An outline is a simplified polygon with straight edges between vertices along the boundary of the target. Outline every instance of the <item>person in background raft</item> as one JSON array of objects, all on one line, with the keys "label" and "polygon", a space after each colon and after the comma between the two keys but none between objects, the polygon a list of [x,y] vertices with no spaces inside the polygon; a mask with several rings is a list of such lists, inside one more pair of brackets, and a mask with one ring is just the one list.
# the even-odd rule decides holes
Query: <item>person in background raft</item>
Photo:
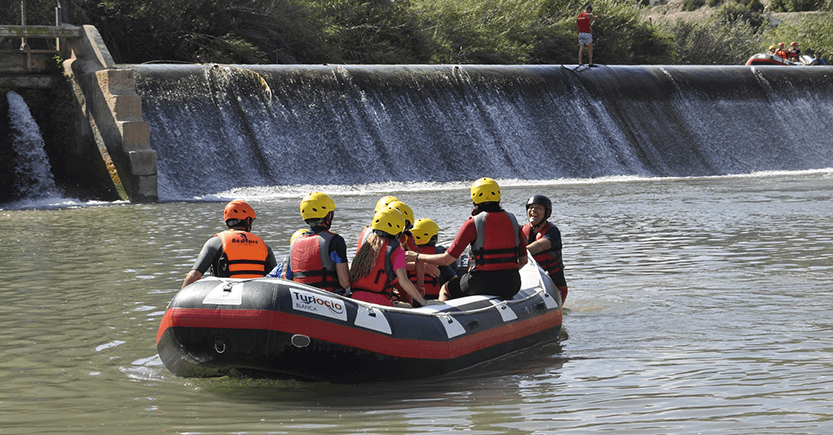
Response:
[{"label": "person in background raft", "polygon": [[267,272],[277,266],[277,261],[271,248],[259,237],[251,233],[252,225],[256,217],[254,209],[248,204],[241,200],[234,200],[225,205],[223,217],[228,229],[215,235],[205,243],[192,269],[186,276],[182,288],[198,280],[211,268],[214,276],[236,278],[256,278],[265,276]]},{"label": "person in background raft", "polygon": [[566,300],[568,289],[564,275],[564,267],[562,259],[562,243],[560,231],[556,226],[547,221],[552,212],[552,203],[548,197],[541,195],[533,195],[526,203],[526,211],[528,222],[522,228],[522,232],[527,241],[527,250],[544,270],[546,270],[560,292],[562,303]]},{"label": "person in background raft", "polygon": [[788,59],[789,60],[793,62],[800,62],[801,51],[799,50],[797,42],[793,41],[792,43],[791,41],[790,47],[787,53]]},{"label": "person in background raft", "polygon": [[599,17],[592,13],[592,5],[587,5],[584,12],[580,13],[577,18],[576,28],[578,32],[579,41],[578,64],[583,65],[583,52],[586,45],[588,52],[589,65],[593,65],[593,38],[591,30],[591,21],[599,21]]},{"label": "person in background raft", "polygon": [[519,269],[527,263],[526,241],[521,236],[520,228],[514,215],[503,210],[500,206],[501,194],[499,184],[490,178],[481,178],[474,182],[469,193],[474,207],[468,220],[461,226],[455,239],[445,253],[429,255],[423,255],[419,253],[407,253],[409,259],[437,265],[450,265],[465,251],[466,245],[470,245],[474,263],[474,267],[464,274],[453,279],[442,286],[439,297],[440,301],[471,295],[492,295],[510,299],[519,291],[521,284]]},{"label": "person in background raft", "polygon": [[342,236],[330,231],[334,216],[335,204],[331,197],[321,192],[313,192],[304,197],[300,204],[301,217],[311,228],[291,241],[289,259],[283,270],[283,276],[287,279],[321,288],[339,294],[349,294],[349,272],[345,241]]},{"label": "person in background raft", "polygon": [[[433,220],[425,218],[417,220],[412,230],[413,235],[417,244],[417,248],[420,254],[437,254],[447,252],[444,247],[436,245],[438,238],[439,227]],[[455,270],[448,264],[437,269],[436,276],[427,271],[423,274],[424,278],[424,285],[425,293],[422,295],[427,299],[437,299],[439,296],[441,285],[453,278],[457,276]],[[417,283],[417,276],[416,272],[409,271],[408,276],[412,283]]]},{"label": "person in background raft", "polygon": [[820,53],[817,51],[813,53],[813,59],[810,64],[811,65],[827,65],[827,62],[822,58]]},{"label": "person in background raft", "polygon": [[788,57],[788,53],[783,42],[779,42],[781,43],[778,43],[778,48],[775,54],[783,59],[787,59]]},{"label": "person in background raft", "polygon": [[[399,244],[398,239],[405,227],[405,218],[399,210],[389,207],[383,207],[373,217],[370,229],[365,241],[361,244],[350,269],[350,278],[353,298],[359,300],[386,306],[394,306],[392,300],[394,287],[398,281],[401,286],[411,297],[413,302],[412,306],[418,307],[429,304],[408,279],[405,267],[406,262],[404,253]],[[410,306],[401,301],[398,305]]]}]

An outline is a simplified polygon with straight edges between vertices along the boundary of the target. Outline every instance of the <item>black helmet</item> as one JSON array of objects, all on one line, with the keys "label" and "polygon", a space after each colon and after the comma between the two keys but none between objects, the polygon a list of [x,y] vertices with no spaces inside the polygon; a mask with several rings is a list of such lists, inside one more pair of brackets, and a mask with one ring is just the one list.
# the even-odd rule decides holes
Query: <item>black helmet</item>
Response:
[{"label": "black helmet", "polygon": [[549,198],[543,195],[534,195],[527,200],[526,205],[527,210],[531,204],[537,204],[541,205],[545,208],[545,212],[544,221],[550,217],[552,210],[552,203]]}]

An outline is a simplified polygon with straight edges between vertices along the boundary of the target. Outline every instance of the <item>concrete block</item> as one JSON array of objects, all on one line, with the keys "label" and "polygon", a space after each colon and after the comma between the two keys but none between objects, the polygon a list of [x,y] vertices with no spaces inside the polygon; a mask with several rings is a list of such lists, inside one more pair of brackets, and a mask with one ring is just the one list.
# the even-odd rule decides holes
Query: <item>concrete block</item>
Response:
[{"label": "concrete block", "polygon": [[113,95],[110,99],[110,106],[117,121],[143,121],[142,114],[142,101],[140,96],[136,95]]},{"label": "concrete block", "polygon": [[130,169],[133,174],[139,176],[156,175],[156,151],[152,150],[143,150],[139,151],[131,151],[127,154],[130,161]]},{"label": "concrete block", "polygon": [[108,69],[97,71],[96,75],[99,77],[99,82],[105,92],[110,95],[135,95],[135,71],[127,69]]},{"label": "concrete block", "polygon": [[148,149],[146,150],[129,151],[128,155],[132,174],[136,176],[156,176],[157,172],[157,153],[153,150]]},{"label": "concrete block", "polygon": [[117,123],[122,135],[122,143],[125,151],[140,150],[149,149],[150,139],[150,126],[148,122],[124,121],[118,121]]},{"label": "concrete block", "polygon": [[[135,201],[147,203],[150,202],[158,202],[158,193],[157,178],[156,174],[151,176],[138,176],[138,183]],[[134,201],[133,197],[130,201]]]}]

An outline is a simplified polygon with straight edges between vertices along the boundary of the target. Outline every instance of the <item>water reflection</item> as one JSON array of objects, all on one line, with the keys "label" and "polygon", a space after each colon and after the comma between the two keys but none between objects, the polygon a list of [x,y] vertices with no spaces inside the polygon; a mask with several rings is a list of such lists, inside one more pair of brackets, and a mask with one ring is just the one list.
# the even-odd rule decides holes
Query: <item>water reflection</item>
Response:
[{"label": "water reflection", "polygon": [[[510,186],[502,190],[506,208],[520,216],[524,200],[534,193],[547,193],[556,201],[553,217],[564,235],[567,278],[570,288],[561,339],[462,372],[421,381],[373,384],[360,386],[228,378],[183,380],[167,372],[156,355],[154,338],[164,310],[205,240],[221,229],[222,202],[173,203],[48,210],[21,210],[0,212],[0,257],[3,303],[0,307],[0,397],[4,397],[3,429],[16,433],[116,432],[263,433],[447,432],[453,428],[473,433],[557,433],[566,432],[665,433],[822,433],[833,418],[830,402],[833,294],[828,290],[833,257],[833,189],[829,174],[813,173],[724,178]],[[464,188],[435,191],[397,192],[421,216],[431,216],[441,227],[441,239],[450,240],[469,212]],[[259,216],[254,229],[282,256],[290,235],[301,226],[296,199],[252,200]],[[334,230],[344,235],[351,252],[378,195],[339,195]]]}]

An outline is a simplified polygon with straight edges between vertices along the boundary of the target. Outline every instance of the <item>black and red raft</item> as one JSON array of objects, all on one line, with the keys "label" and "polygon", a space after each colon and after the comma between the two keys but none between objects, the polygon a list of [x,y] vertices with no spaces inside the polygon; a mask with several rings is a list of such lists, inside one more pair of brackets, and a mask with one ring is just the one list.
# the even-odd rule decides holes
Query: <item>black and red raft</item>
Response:
[{"label": "black and red raft", "polygon": [[179,291],[169,304],[157,334],[157,350],[165,366],[176,375],[186,377],[223,376],[234,372],[244,375],[284,377],[349,383],[418,378],[450,373],[540,343],[557,339],[562,323],[561,296],[550,279],[531,259],[521,271],[522,289],[512,300],[481,296],[471,296],[416,309],[385,307],[351,299],[296,282],[273,278],[247,279],[205,278]]}]

